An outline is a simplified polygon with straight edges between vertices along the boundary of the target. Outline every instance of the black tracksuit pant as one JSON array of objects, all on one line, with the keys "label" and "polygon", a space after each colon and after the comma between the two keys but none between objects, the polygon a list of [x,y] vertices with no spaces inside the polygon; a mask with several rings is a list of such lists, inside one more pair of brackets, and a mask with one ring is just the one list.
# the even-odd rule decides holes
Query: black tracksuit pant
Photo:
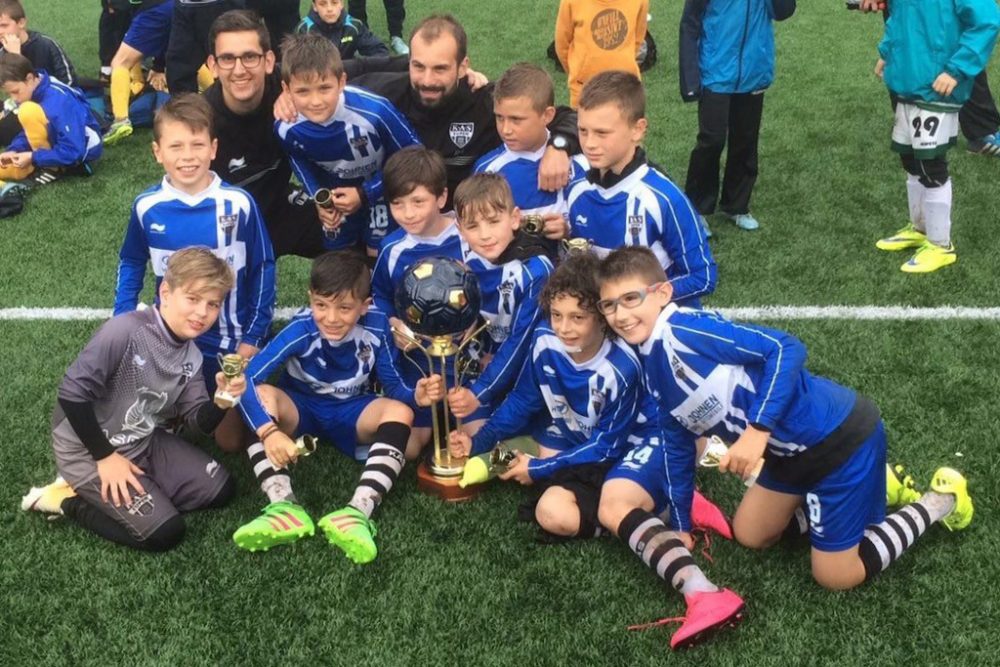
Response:
[{"label": "black tracksuit pant", "polygon": [[[403,24],[405,17],[405,13],[404,0],[383,0],[386,13],[388,28],[390,36],[399,36],[405,38],[403,34]],[[350,16],[360,20],[367,25],[369,24],[367,15],[366,0],[349,0],[348,7],[348,12]]]},{"label": "black tracksuit pant", "polygon": [[166,72],[168,87],[172,95],[184,92],[198,92],[197,81],[197,71],[205,61],[209,53],[208,37],[210,28],[214,20],[223,13],[230,10],[244,8],[244,0],[220,0],[197,2],[183,2],[176,0],[174,8],[170,38],[166,55]]}]

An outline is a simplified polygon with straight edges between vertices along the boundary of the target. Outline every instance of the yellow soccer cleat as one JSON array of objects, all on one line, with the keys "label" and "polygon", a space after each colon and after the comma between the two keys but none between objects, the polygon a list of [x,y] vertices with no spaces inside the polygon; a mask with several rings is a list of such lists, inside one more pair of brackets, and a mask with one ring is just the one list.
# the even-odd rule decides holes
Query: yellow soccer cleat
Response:
[{"label": "yellow soccer cleat", "polygon": [[902,271],[908,273],[929,273],[954,263],[958,260],[953,243],[945,248],[926,241],[908,261],[901,266]]},{"label": "yellow soccer cleat", "polygon": [[918,230],[911,224],[910,224],[893,233],[891,236],[878,240],[875,246],[879,249],[887,251],[896,251],[921,247],[926,241],[926,235]]},{"label": "yellow soccer cleat", "polygon": [[973,502],[967,490],[967,480],[960,472],[948,467],[941,467],[934,474],[930,486],[933,491],[943,494],[952,494],[955,498],[955,505],[951,512],[942,519],[941,523],[951,531],[961,530],[965,528],[971,523],[974,512]]},{"label": "yellow soccer cleat", "polygon": [[888,507],[897,507],[916,502],[922,497],[922,493],[915,488],[915,482],[912,476],[904,474],[904,469],[902,465],[891,466],[886,463],[886,503]]},{"label": "yellow soccer cleat", "polygon": [[62,514],[61,503],[67,499],[77,495],[69,484],[61,477],[57,477],[52,483],[42,487],[32,487],[26,495],[22,497],[21,509],[25,511],[37,511],[50,514]]}]

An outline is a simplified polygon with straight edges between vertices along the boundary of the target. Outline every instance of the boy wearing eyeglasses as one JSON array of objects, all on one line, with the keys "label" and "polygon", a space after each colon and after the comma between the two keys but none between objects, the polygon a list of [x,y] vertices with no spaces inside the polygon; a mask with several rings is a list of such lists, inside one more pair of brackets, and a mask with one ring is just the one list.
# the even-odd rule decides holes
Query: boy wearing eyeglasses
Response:
[{"label": "boy wearing eyeglasses", "polygon": [[275,130],[291,160],[293,168],[308,193],[315,199],[320,190],[329,190],[327,201],[317,200],[317,211],[324,230],[327,249],[349,248],[363,242],[370,256],[374,258],[382,240],[391,229],[389,219],[372,219],[371,212],[383,198],[382,170],[386,160],[400,149],[420,143],[408,122],[388,100],[358,88],[347,86],[343,63],[337,47],[320,34],[307,33],[290,36],[283,41],[281,72],[283,89],[289,96],[298,114],[294,122],[276,121]]},{"label": "boy wearing eyeglasses", "polygon": [[575,168],[585,173],[585,178],[570,185],[567,196],[571,237],[586,239],[601,258],[620,246],[644,246],[652,249],[671,282],[676,302],[689,307],[700,307],[700,299],[715,290],[717,270],[697,213],[684,193],[648,160],[641,146],[647,127],[645,115],[645,94],[641,80],[632,73],[612,70],[597,74],[584,86],[578,102],[578,129],[582,156],[577,156]]},{"label": "boy wearing eyeglasses", "polygon": [[[805,505],[812,548],[812,576],[824,589],[851,589],[878,574],[898,558],[934,523],[940,522],[951,531],[965,528],[972,521],[973,507],[964,476],[948,467],[936,470],[930,492],[886,516],[887,501],[900,505],[898,492],[887,494],[885,429],[876,405],[855,391],[805,370],[806,346],[790,334],[755,325],[733,323],[714,313],[681,308],[671,302],[673,289],[655,256],[646,248],[622,248],[604,258],[598,272],[601,296],[598,307],[613,330],[628,344],[637,346],[648,390],[656,400],[663,432],[666,474],[663,480],[671,508],[670,520],[676,530],[690,530],[695,458],[695,437],[715,435],[732,444],[718,467],[745,479],[761,456],[766,460],[756,482],[746,493],[734,517],[734,537],[745,546],[759,550],[777,543],[800,507]],[[636,508],[620,519],[617,534],[657,573],[677,573],[675,556],[661,545],[674,538],[671,530],[650,513]]]}]

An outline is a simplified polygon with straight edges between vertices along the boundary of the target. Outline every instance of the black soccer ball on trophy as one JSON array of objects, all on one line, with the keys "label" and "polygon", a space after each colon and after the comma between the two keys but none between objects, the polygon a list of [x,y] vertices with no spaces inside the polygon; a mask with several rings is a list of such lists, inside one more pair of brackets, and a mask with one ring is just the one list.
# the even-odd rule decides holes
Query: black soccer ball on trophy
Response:
[{"label": "black soccer ball on trophy", "polygon": [[471,270],[459,261],[444,257],[432,257],[419,261],[407,269],[395,292],[394,303],[396,311],[414,332],[427,336],[441,336],[462,333],[471,327],[478,319],[481,302],[481,294],[477,278]]}]

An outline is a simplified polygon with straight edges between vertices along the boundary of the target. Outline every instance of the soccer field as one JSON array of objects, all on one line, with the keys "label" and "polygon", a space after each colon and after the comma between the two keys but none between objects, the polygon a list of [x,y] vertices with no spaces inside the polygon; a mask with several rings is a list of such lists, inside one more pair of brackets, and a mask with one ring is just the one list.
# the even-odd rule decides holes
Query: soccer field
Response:
[{"label": "soccer field", "polygon": [[[904,223],[906,211],[903,171],[887,146],[891,115],[884,87],[871,73],[882,20],[845,11],[840,0],[808,0],[777,30],[779,74],[765,101],[760,177],[752,206],[763,227],[751,235],[714,218],[712,248],[719,266],[719,288],[706,307],[847,306],[839,311],[789,311],[765,322],[789,330],[807,343],[810,369],[856,388],[879,404],[888,429],[890,460],[903,462],[925,487],[935,467],[949,464],[966,472],[978,510],[970,529],[955,535],[937,526],[885,574],[851,593],[826,593],[811,581],[807,545],[785,546],[760,554],[714,539],[709,558],[695,554],[710,577],[747,598],[747,615],[741,627],[687,653],[669,655],[670,627],[628,633],[626,626],[684,613],[681,599],[613,538],[546,547],[535,543],[533,529],[515,520],[520,489],[494,483],[474,502],[450,506],[418,493],[410,467],[376,517],[380,555],[372,565],[356,567],[318,537],[264,554],[242,553],[229,540],[234,529],[258,513],[262,500],[243,457],[216,454],[237,479],[241,493],[229,508],[189,516],[186,542],[169,554],[138,554],[101,541],[70,524],[19,511],[20,495],[54,476],[47,426],[60,376],[100,322],[45,319],[50,308],[108,309],[112,303],[118,252],[133,197],[162,176],[149,151],[150,132],[139,130],[130,142],[107,150],[92,179],[69,179],[31,194],[24,214],[4,221],[0,247],[0,331],[8,351],[0,372],[0,517],[6,530],[0,551],[0,665],[99,664],[562,665],[716,664],[721,665],[997,665],[992,628],[1000,625],[997,508],[1000,472],[997,461],[1000,348],[996,234],[1000,161],[952,151],[958,264],[928,276],[906,276],[897,269],[905,257],[876,252],[873,241]],[[501,4],[409,0],[407,26],[430,11],[453,11],[468,28],[472,65],[494,78],[515,60],[543,61],[556,15],[557,0],[504,0]],[[650,156],[681,184],[696,131],[696,108],[680,103],[676,73],[677,27],[682,2],[654,3],[651,25],[661,60],[647,75]],[[26,0],[30,26],[61,40],[83,76],[97,74],[97,0]],[[293,474],[299,498],[315,518],[346,503],[360,467],[329,449],[299,464]],[[279,306],[303,306],[307,262],[288,258],[279,261]],[[744,487],[709,470],[700,477],[707,494],[731,513]],[[961,307],[977,318],[902,319],[896,307]],[[381,2],[370,0],[373,30],[386,37]],[[13,308],[35,308],[35,319],[9,320]],[[567,99],[563,77],[552,69],[561,101]]]}]

